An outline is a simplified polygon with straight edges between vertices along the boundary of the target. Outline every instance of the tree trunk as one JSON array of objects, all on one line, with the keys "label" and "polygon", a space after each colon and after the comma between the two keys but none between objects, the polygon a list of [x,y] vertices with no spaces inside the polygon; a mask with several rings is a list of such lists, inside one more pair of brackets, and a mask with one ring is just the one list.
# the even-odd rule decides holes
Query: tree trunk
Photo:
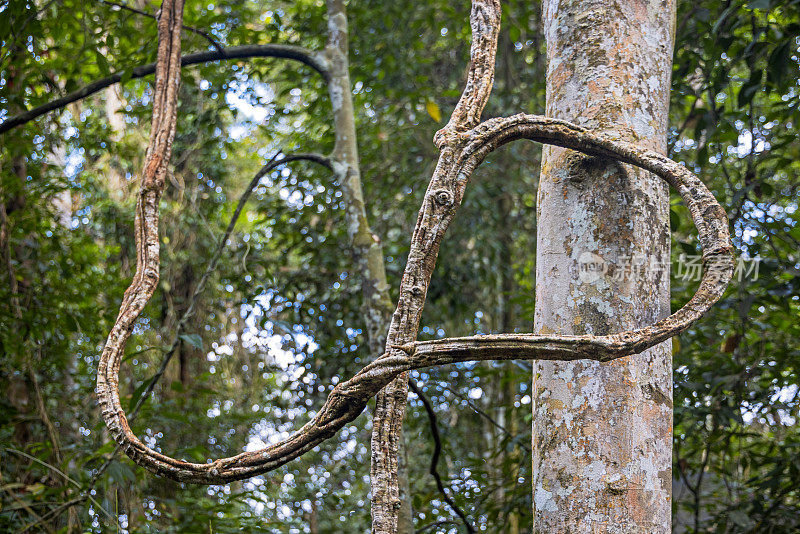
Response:
[{"label": "tree trunk", "polygon": [[[533,445],[534,532],[636,532],[665,533],[670,531],[672,406],[671,343],[667,341],[640,354],[604,364],[586,360],[569,363],[541,361],[534,366]],[[537,261],[535,333],[605,334],[650,324],[670,314],[668,189],[658,178],[631,167],[547,145],[544,150],[538,198]],[[547,0],[543,9],[548,62],[546,116],[569,121],[654,150],[665,151],[675,11],[675,0]]]},{"label": "tree trunk", "polygon": [[[328,26],[328,40],[326,51],[330,72],[328,87],[334,114],[335,146],[332,156],[334,171],[342,189],[346,207],[346,221],[356,267],[361,276],[361,282],[366,334],[371,360],[384,353],[384,346],[393,308],[386,276],[384,256],[380,240],[373,232],[368,222],[362,188],[351,84],[349,74],[349,52],[348,25],[344,0],[327,0]],[[398,438],[399,450],[398,475],[400,506],[398,510],[398,534],[409,534],[414,532],[405,447],[401,433]]]}]

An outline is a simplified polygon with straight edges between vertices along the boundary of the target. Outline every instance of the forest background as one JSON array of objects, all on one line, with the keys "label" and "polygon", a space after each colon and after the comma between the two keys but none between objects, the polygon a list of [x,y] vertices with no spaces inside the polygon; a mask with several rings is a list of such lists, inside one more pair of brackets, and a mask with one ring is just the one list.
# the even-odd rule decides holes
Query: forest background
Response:
[{"label": "forest background", "polygon": [[[133,68],[155,59],[157,6],[146,2],[0,1],[0,121],[119,71],[123,82],[0,135],[0,392],[0,531],[57,531],[74,525],[91,532],[361,532],[369,530],[369,410],[327,443],[276,471],[246,482],[204,488],[157,479],[113,452],[93,396],[98,356],[133,270],[134,177],[143,160],[151,110],[152,78],[132,79]],[[303,160],[281,165],[262,178],[245,208],[212,277],[195,300],[196,289],[245,189],[258,170],[279,152],[328,152],[332,149],[331,108],[323,78],[309,66],[270,57],[198,64],[183,69],[173,174],[163,201],[161,284],[129,343],[122,373],[123,402],[135,407],[151,383],[183,313],[194,302],[195,314],[183,327],[171,363],[144,403],[132,427],[139,436],[176,456],[201,461],[259,447],[308,420],[337,382],[372,360],[365,338],[360,281],[351,259],[340,186],[327,168]],[[800,365],[799,80],[800,2],[771,0],[679,1],[672,87],[669,155],[697,172],[728,212],[740,269],[721,303],[674,342],[674,530],[678,532],[797,532],[800,527],[800,394],[797,370]],[[367,216],[382,243],[390,288],[397,288],[417,211],[438,153],[431,140],[459,98],[468,60],[468,2],[395,2],[353,2],[349,5],[350,67]],[[456,365],[411,373],[418,392],[410,396],[404,430],[414,519],[418,531],[465,532],[465,522],[491,533],[531,531],[531,364],[524,361]],[[532,330],[535,285],[536,197],[541,146],[519,142],[497,151],[477,172],[441,251],[421,324],[421,338]],[[183,54],[262,42],[323,49],[327,37],[323,1],[223,1],[185,6]],[[485,116],[543,112],[545,67],[540,2],[510,0],[504,3],[495,88]],[[673,310],[688,300],[697,285],[692,267],[700,251],[686,212],[675,196],[671,210]],[[441,485],[429,471],[434,457]]]}]

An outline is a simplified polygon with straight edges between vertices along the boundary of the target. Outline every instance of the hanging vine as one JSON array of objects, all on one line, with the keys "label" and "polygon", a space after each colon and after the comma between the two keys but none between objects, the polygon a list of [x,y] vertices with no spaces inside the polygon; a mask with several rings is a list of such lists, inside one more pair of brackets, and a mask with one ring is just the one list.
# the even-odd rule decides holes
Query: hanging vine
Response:
[{"label": "hanging vine", "polygon": [[[447,125],[434,136],[441,153],[418,215],[397,304],[387,338],[385,353],[348,380],[338,384],[312,420],[284,440],[263,449],[205,463],[191,463],[169,457],[146,446],[132,433],[120,401],[118,375],[124,347],[143,308],[154,293],[159,278],[159,201],[164,187],[176,124],[183,0],[164,0],[158,25],[159,40],[152,126],[136,209],[137,268],[101,356],[96,387],[103,416],[112,436],[133,461],[159,475],[183,482],[218,484],[251,477],[277,468],[325,441],[362,412],[369,400],[383,390],[378,401],[373,442],[379,456],[376,487],[380,501],[372,526],[392,523],[391,507],[396,497],[397,436],[402,420],[408,385],[407,374],[409,370],[468,361],[520,359],[578,360],[585,359],[607,361],[641,352],[688,328],[721,297],[734,270],[726,213],[701,181],[683,166],[658,153],[614,140],[566,122],[539,116],[522,114],[480,122],[480,116],[491,92],[500,16],[499,0],[473,0],[470,20],[472,29],[471,63],[465,89]],[[641,329],[602,336],[558,336],[527,334],[501,334],[416,342],[416,337],[426,295],[442,239],[463,198],[469,178],[481,162],[498,146],[521,139],[556,145],[596,157],[609,158],[653,172],[677,190],[689,210],[703,250],[703,277],[697,292],[687,304],[671,316]]]}]

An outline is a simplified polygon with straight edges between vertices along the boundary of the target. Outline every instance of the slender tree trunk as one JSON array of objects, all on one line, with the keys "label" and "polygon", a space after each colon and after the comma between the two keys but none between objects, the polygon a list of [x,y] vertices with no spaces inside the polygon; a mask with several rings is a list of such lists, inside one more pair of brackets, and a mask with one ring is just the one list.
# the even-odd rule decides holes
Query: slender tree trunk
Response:
[{"label": "slender tree trunk", "polygon": [[[110,140],[115,143],[119,142],[126,128],[125,122],[123,117],[119,112],[123,108],[125,103],[119,95],[119,88],[112,86],[104,90],[105,99],[104,106],[107,122],[110,132]],[[129,185],[124,175],[111,154],[107,155],[107,165],[105,171],[106,181],[110,196],[117,200],[121,200],[125,198],[128,192]]]},{"label": "slender tree trunk", "polygon": [[[581,361],[570,363],[540,361],[534,366],[533,447],[534,532],[625,532],[665,533],[670,531],[672,406],[671,343],[667,341],[640,354],[608,363]],[[536,333],[604,334],[651,324],[669,314],[669,263],[668,189],[659,179],[632,167],[549,146],[544,151],[538,199],[537,264],[535,329]],[[647,148],[665,152],[675,8],[674,0],[545,0],[544,25],[547,49],[547,116],[583,125]]]},{"label": "slender tree trunk", "polygon": [[[361,276],[364,316],[370,357],[375,358],[383,353],[386,336],[394,306],[389,295],[389,289],[386,279],[384,256],[380,240],[373,232],[368,223],[362,189],[351,84],[349,74],[349,55],[348,26],[344,0],[328,0],[327,6],[328,20],[328,41],[326,53],[330,71],[328,86],[334,114],[335,146],[332,156],[334,169],[345,199],[347,227],[357,269]],[[399,465],[398,473],[400,504],[398,512],[398,534],[409,534],[414,532],[405,447],[401,433],[399,440]]]}]

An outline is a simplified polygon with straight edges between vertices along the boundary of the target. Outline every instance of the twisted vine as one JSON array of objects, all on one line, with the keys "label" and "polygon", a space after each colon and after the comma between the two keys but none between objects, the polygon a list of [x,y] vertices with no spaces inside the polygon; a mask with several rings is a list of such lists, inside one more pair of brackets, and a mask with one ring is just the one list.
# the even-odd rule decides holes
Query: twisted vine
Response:
[{"label": "twisted vine", "polygon": [[[641,352],[688,328],[720,298],[731,278],[734,267],[726,214],[703,183],[683,166],[658,153],[613,140],[567,122],[539,116],[522,114],[478,122],[491,90],[500,14],[499,0],[473,0],[471,16],[473,39],[471,50],[472,62],[464,92],[447,125],[434,137],[441,154],[418,215],[398,302],[387,337],[386,352],[348,380],[338,384],[314,418],[286,439],[263,449],[200,464],[171,458],[146,446],[132,433],[119,398],[118,375],[123,349],[135,322],[156,287],[159,268],[158,205],[175,130],[182,0],[164,0],[159,27],[159,45],[153,125],[136,213],[137,269],[102,353],[98,371],[97,391],[103,417],[114,439],[133,461],[157,474],[182,482],[218,484],[251,477],[277,468],[325,441],[361,413],[370,399],[384,389],[374,421],[385,429],[374,440],[386,462],[392,455],[392,433],[401,420],[407,392],[408,370],[468,361],[520,359],[566,360],[589,359],[604,362]],[[556,145],[596,157],[609,158],[653,172],[677,190],[689,210],[703,250],[703,275],[699,288],[691,300],[676,313],[648,327],[604,336],[558,336],[527,334],[507,334],[454,338],[420,342],[415,341],[426,293],[444,233],[460,205],[469,178],[486,156],[503,144],[522,139]],[[392,480],[381,486],[391,499]]]}]

